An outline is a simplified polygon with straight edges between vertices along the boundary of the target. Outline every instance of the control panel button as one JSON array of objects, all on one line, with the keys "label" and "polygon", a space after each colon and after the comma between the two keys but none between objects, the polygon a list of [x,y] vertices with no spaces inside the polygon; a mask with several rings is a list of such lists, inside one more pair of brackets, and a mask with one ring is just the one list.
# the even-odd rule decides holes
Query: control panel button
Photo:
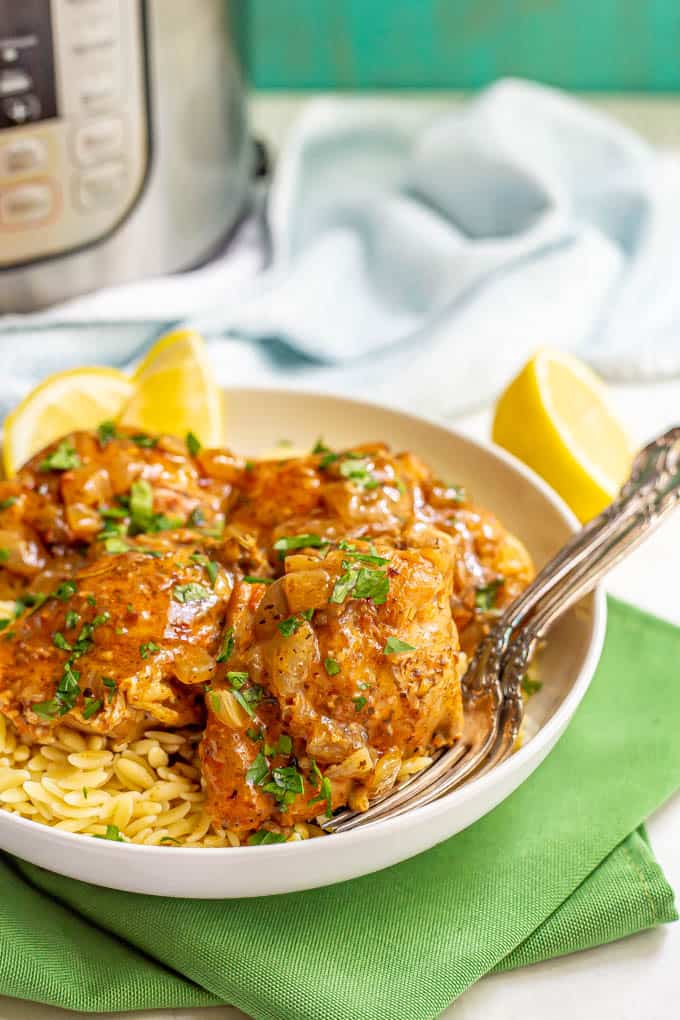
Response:
[{"label": "control panel button", "polygon": [[118,99],[118,84],[117,77],[111,72],[103,70],[82,78],[79,84],[80,97],[83,109],[88,112],[102,109],[108,109],[115,104]]},{"label": "control panel button", "polygon": [[84,172],[76,179],[76,203],[83,212],[88,212],[112,206],[118,201],[126,184],[127,171],[124,163],[114,163]]},{"label": "control panel button", "polygon": [[93,120],[85,124],[76,131],[74,143],[76,160],[82,166],[88,166],[105,162],[109,162],[121,156],[123,145],[123,122],[118,118],[102,118],[97,120]]},{"label": "control panel button", "polygon": [[7,96],[27,91],[32,87],[32,80],[28,73],[19,67],[15,67],[10,69],[0,70],[0,96]]},{"label": "control panel button", "polygon": [[35,182],[16,185],[3,191],[0,195],[0,221],[5,224],[15,226],[22,225],[31,226],[49,217],[54,205],[54,192],[49,184]]},{"label": "control panel button", "polygon": [[46,147],[42,140],[35,138],[22,138],[9,143],[0,150],[0,168],[4,173],[9,175],[34,171],[40,168],[45,164],[47,156]]},{"label": "control panel button", "polygon": [[41,112],[41,103],[37,96],[31,93],[19,96],[7,97],[1,101],[0,106],[2,112],[9,122],[15,125],[19,125],[39,119]]}]

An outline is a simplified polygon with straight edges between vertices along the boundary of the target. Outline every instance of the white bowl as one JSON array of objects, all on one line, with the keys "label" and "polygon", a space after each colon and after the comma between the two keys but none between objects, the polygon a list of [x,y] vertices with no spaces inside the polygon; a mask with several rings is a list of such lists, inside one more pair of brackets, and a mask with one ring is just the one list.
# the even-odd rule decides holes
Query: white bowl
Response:
[{"label": "white bowl", "polygon": [[[296,843],[226,849],[149,847],[111,842],[63,832],[0,810],[0,848],[49,870],[98,885],[154,895],[206,898],[254,897],[303,890],[347,880],[390,866],[425,850],[471,825],[514,791],[546,757],[570,721],[589,684],[601,653],[607,612],[602,590],[567,615],[553,631],[538,667],[543,688],[527,705],[524,745],[512,757],[486,775],[439,800],[396,819],[377,823],[354,832]],[[495,511],[506,526],[523,540],[539,567],[561,546],[578,524],[559,497],[529,469],[500,449],[472,441],[444,425],[368,403],[310,393],[272,390],[238,389],[227,391],[229,444],[249,456],[264,452],[282,438],[308,449],[320,435],[331,448],[384,439],[396,450],[408,449],[422,456],[443,478],[464,485],[479,504]]]}]

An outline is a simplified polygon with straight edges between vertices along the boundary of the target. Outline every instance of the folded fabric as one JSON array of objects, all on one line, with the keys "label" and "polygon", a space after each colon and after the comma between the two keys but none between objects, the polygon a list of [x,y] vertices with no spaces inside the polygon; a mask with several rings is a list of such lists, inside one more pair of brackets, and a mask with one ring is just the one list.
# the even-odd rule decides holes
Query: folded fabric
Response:
[{"label": "folded fabric", "polygon": [[680,714],[680,687],[677,683],[680,630],[612,599],[604,654],[591,688],[570,727],[546,762],[504,804],[458,836],[411,860],[376,874],[329,888],[256,900],[199,901],[153,898],[95,888],[10,859],[0,860],[0,993],[91,1012],[232,1003],[259,1020],[430,1020],[482,975],[607,942],[677,917],[671,892],[647,844],[640,822],[680,785],[680,750],[676,721]]},{"label": "folded fabric", "polygon": [[[450,413],[490,398],[535,347],[545,343],[571,348],[612,378],[658,377],[680,372],[680,292],[675,277],[680,227],[680,163],[650,147],[624,126],[549,88],[509,79],[491,87],[464,106],[432,120],[399,101],[361,102],[340,98],[310,102],[286,145],[272,183],[265,231],[252,222],[223,258],[195,272],[102,292],[33,317],[10,316],[0,322],[8,402],[48,368],[98,360],[124,364],[167,327],[187,320],[215,341],[215,363],[220,381],[235,383],[294,381],[299,386],[365,394],[435,413]],[[271,240],[270,267],[261,274],[265,235]]]}]

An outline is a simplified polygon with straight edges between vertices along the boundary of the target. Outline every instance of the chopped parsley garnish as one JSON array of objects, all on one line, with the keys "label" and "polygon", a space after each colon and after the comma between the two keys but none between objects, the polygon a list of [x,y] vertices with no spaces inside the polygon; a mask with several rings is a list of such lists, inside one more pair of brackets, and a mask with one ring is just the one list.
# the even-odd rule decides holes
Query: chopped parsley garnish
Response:
[{"label": "chopped parsley garnish", "polygon": [[402,654],[408,652],[415,651],[416,648],[396,637],[388,637],[384,650],[384,655]]},{"label": "chopped parsley garnish", "polygon": [[528,674],[525,674],[521,681],[521,686],[524,693],[529,697],[537,693],[541,690],[543,685],[542,682],[533,680]]},{"label": "chopped parsley garnish", "polygon": [[286,553],[296,549],[307,548],[318,548],[325,544],[323,539],[318,534],[300,534],[300,535],[281,537],[273,545],[274,550],[278,551],[281,559],[284,559]]},{"label": "chopped parsley garnish", "polygon": [[185,604],[191,602],[200,601],[209,597],[210,593],[208,589],[197,583],[192,582],[182,585],[178,585],[173,588],[173,597],[177,602]]},{"label": "chopped parsley garnish", "polygon": [[245,575],[242,579],[243,583],[254,584],[260,583],[265,584],[272,584],[275,580],[272,578],[263,577],[252,575]]},{"label": "chopped parsley garnish", "polygon": [[61,632],[55,632],[52,639],[55,646],[60,649],[66,651],[70,652],[72,650],[72,646],[66,640]]},{"label": "chopped parsley garnish", "polygon": [[338,544],[338,548],[342,550],[346,553],[346,558],[355,560],[364,563],[377,566],[385,565],[389,562],[388,558],[382,557],[375,554],[364,553],[357,550],[355,546],[348,542],[341,540]]},{"label": "chopped parsley garnish", "polygon": [[138,479],[131,483],[130,492],[129,504],[132,520],[143,518],[142,519],[150,517],[153,511],[153,491],[149,482],[144,479]]},{"label": "chopped parsley garnish", "polygon": [[490,582],[486,585],[477,589],[475,596],[475,604],[477,608],[483,611],[488,611],[494,608],[498,590],[504,585],[504,578],[498,578]]},{"label": "chopped parsley garnish", "polygon": [[109,823],[106,828],[106,834],[93,837],[95,838],[104,839],[112,841],[125,842],[117,826]]},{"label": "chopped parsley garnish", "polygon": [[321,437],[319,437],[311,451],[313,455],[322,454],[326,454],[331,452],[330,448],[325,445]]},{"label": "chopped parsley garnish", "polygon": [[45,593],[33,593],[27,592],[15,601],[14,617],[18,618],[26,608],[32,608],[36,609],[43,605],[49,596]]},{"label": "chopped parsley garnish", "polygon": [[130,437],[133,442],[141,448],[154,448],[158,442],[158,437],[153,437],[141,432],[135,434]]},{"label": "chopped parsley garnish", "polygon": [[113,678],[107,677],[102,677],[102,683],[108,690],[107,699],[108,703],[112,702],[115,696],[117,690],[117,686],[116,682]]},{"label": "chopped parsley garnish", "polygon": [[54,593],[54,597],[62,601],[68,601],[77,591],[77,585],[75,581],[69,580],[60,583]]},{"label": "chopped parsley garnish", "polygon": [[128,510],[124,506],[110,507],[99,508],[99,515],[105,520],[120,520],[125,518],[128,514]]},{"label": "chopped parsley garnish", "polygon": [[263,789],[275,797],[280,807],[285,808],[295,800],[296,796],[304,792],[304,783],[302,775],[294,765],[273,768],[271,775],[271,781],[264,784]]},{"label": "chopped parsley garnish", "polygon": [[340,459],[340,454],[332,452],[327,452],[322,457],[320,461],[318,466],[320,470],[324,470],[334,463]]},{"label": "chopped parsley garnish", "polygon": [[80,689],[79,685],[80,673],[72,668],[71,660],[65,663],[62,677],[56,689],[54,698],[48,701],[34,704],[31,707],[36,714],[51,718],[57,715],[62,716],[75,707],[77,699],[80,694]]},{"label": "chopped parsley garnish", "polygon": [[319,787],[319,793],[307,803],[311,805],[325,801],[326,806],[325,811],[326,817],[330,818],[332,814],[332,790],[330,782],[328,778],[323,776],[314,760],[312,760],[312,775],[310,779],[315,786]]},{"label": "chopped parsley garnish", "polygon": [[289,637],[296,633],[304,621],[302,615],[294,615],[279,622],[277,626],[281,634],[285,637]]},{"label": "chopped parsley garnish", "polygon": [[80,614],[73,610],[69,610],[66,614],[65,621],[65,626],[67,629],[71,629],[75,627],[78,623],[80,619]]},{"label": "chopped parsley garnish", "polygon": [[352,699],[355,706],[355,710],[358,712],[362,710],[367,703],[367,700],[365,696],[357,696]]},{"label": "chopped parsley garnish", "polygon": [[2,618],[4,619],[0,619],[0,631],[5,630],[9,625],[11,621],[7,618]]},{"label": "chopped parsley garnish", "polygon": [[102,703],[101,699],[90,697],[85,697],[84,702],[84,707],[82,711],[82,715],[84,719],[89,720],[92,716],[100,711],[102,707]]},{"label": "chopped parsley garnish", "polygon": [[290,755],[292,750],[292,738],[286,734],[281,734],[278,739],[277,743],[274,745],[265,744],[264,749],[264,754],[271,756],[278,754],[285,755]]},{"label": "chopped parsley garnish", "polygon": [[200,452],[202,445],[199,439],[193,432],[189,431],[186,436],[186,443],[189,454],[194,457]]},{"label": "chopped parsley garnish", "polygon": [[90,594],[86,596],[86,602],[90,605],[94,607],[96,607],[96,600],[95,596]]},{"label": "chopped parsley garnish", "polygon": [[373,489],[377,488],[379,484],[378,480],[368,467],[368,460],[364,459],[357,459],[348,457],[339,464],[339,472],[341,476],[359,485],[365,489]]},{"label": "chopped parsley garnish", "polygon": [[364,567],[357,567],[348,561],[342,561],[345,572],[336,579],[329,601],[336,604],[341,604],[351,595],[356,598],[372,599],[375,605],[381,605],[386,602],[389,591],[389,578],[385,571],[368,569]]},{"label": "chopped parsley garnish", "polygon": [[246,730],[246,734],[252,741],[256,742],[262,740],[263,735],[261,730],[251,727]]},{"label": "chopped parsley garnish", "polygon": [[226,632],[224,636],[222,648],[216,658],[217,663],[223,662],[228,660],[233,652],[234,648],[234,637],[233,628],[229,628]]},{"label": "chopped parsley garnish", "polygon": [[286,838],[284,834],[265,829],[260,829],[251,835],[248,839],[248,844],[252,846],[275,844],[285,842]]},{"label": "chopped parsley garnish", "polygon": [[159,645],[153,641],[149,641],[141,644],[139,649],[141,658],[143,659],[147,659],[149,655],[158,653],[161,650]]},{"label": "chopped parsley garnish", "polygon": [[269,775],[269,764],[263,753],[259,752],[252,764],[246,772],[246,781],[251,785],[262,785],[267,779]]},{"label": "chopped parsley garnish", "polygon": [[219,567],[217,563],[198,551],[195,551],[189,558],[198,565],[204,567],[207,573],[213,588],[218,574]]},{"label": "chopped parsley garnish", "polygon": [[352,593],[353,597],[371,599],[375,605],[381,605],[386,602],[389,591],[389,579],[386,571],[370,570],[361,567],[357,572],[355,584]]},{"label": "chopped parsley garnish", "polygon": [[17,501],[19,497],[13,496],[0,500],[0,511],[3,511],[13,506]]},{"label": "chopped parsley garnish", "polygon": [[171,845],[182,846],[182,842],[174,837],[169,836],[165,836],[160,839],[159,843],[162,845]]},{"label": "chopped parsley garnish", "polygon": [[81,462],[79,455],[73,446],[66,440],[62,440],[54,451],[41,462],[38,469],[41,471],[53,471],[51,470],[65,471],[74,469],[80,466]]},{"label": "chopped parsley garnish", "polygon": [[233,688],[238,690],[244,686],[249,680],[249,675],[247,672],[233,671],[227,671],[227,680]]},{"label": "chopped parsley garnish", "polygon": [[110,441],[120,437],[115,424],[113,421],[107,420],[99,424],[97,431],[98,431],[99,443],[101,447],[105,447]]},{"label": "chopped parsley garnish", "polygon": [[82,788],[82,792],[84,799],[87,799],[88,797],[88,792],[87,787],[83,786]]},{"label": "chopped parsley garnish", "polygon": [[235,699],[249,716],[254,717],[254,708],[262,699],[264,695],[264,689],[256,684],[239,689],[233,689],[233,694]]},{"label": "chopped parsley garnish", "polygon": [[5,563],[9,560],[10,556],[10,550],[4,547],[0,547],[0,564]]},{"label": "chopped parsley garnish", "polygon": [[333,676],[337,675],[340,671],[340,666],[338,662],[334,659],[328,656],[324,661],[324,666],[326,671],[329,676]]},{"label": "chopped parsley garnish", "polygon": [[130,551],[133,547],[123,539],[119,537],[109,537],[105,539],[105,548],[106,552],[113,555],[122,554]]}]

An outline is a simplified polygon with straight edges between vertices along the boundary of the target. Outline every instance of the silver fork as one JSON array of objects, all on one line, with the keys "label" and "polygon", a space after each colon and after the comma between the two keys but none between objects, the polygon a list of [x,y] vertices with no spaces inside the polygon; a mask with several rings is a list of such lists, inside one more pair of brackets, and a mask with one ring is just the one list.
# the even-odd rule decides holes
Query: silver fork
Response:
[{"label": "silver fork", "polygon": [[465,721],[463,737],[451,748],[442,752],[430,766],[372,802],[364,813],[344,810],[329,819],[318,819],[325,831],[336,834],[398,815],[443,796],[463,783],[488,771],[510,755],[519,734],[523,713],[521,683],[534,652],[558,618],[593,589],[607,572],[658,526],[680,501],[680,427],[675,427],[648,444],[635,458],[630,477],[613,503],[577,533],[540,572],[519,598],[506,608],[475,653],[462,682]]}]

